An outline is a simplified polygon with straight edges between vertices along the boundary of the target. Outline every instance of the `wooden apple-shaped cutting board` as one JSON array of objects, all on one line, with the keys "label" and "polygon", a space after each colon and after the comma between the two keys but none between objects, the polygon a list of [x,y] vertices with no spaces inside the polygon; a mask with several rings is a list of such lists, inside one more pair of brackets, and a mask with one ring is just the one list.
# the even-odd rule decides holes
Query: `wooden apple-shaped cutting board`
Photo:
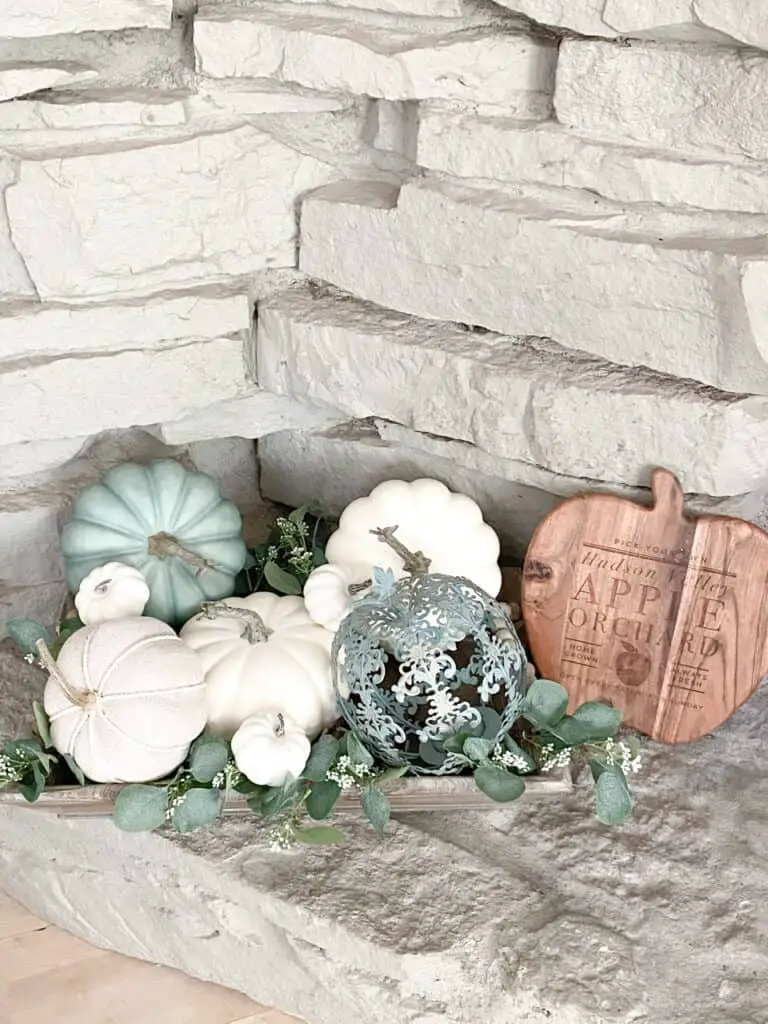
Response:
[{"label": "wooden apple-shaped cutting board", "polygon": [[529,645],[540,675],[560,682],[569,692],[572,708],[587,700],[607,700],[624,712],[624,723],[660,741],[686,742],[705,735],[727,720],[751,695],[768,673],[768,532],[736,518],[686,515],[682,490],[674,474],[658,468],[651,477],[653,504],[648,508],[611,495],[589,494],[565,501],[540,524],[528,548],[523,573],[522,605]]}]

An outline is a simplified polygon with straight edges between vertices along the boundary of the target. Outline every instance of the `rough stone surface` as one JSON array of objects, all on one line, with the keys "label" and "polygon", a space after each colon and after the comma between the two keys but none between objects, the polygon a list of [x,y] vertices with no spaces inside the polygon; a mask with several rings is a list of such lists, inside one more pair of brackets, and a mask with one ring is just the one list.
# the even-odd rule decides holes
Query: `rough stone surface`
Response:
[{"label": "rough stone surface", "polygon": [[[268,852],[263,828],[248,821],[227,821],[212,831],[188,837],[122,834],[107,821],[61,820],[22,809],[1,809],[0,886],[37,914],[99,945],[215,980],[319,1024],[468,1024],[541,1024],[550,1019],[562,1024],[725,1024],[761,1024],[765,1017],[766,933],[762,909],[768,896],[764,856],[768,783],[762,770],[768,694],[765,688],[715,736],[681,747],[644,746],[644,773],[632,779],[637,805],[633,822],[613,831],[599,825],[591,813],[589,783],[569,794],[545,797],[486,813],[404,815],[394,820],[383,843],[355,819],[344,823],[350,838],[343,851],[325,848],[288,855]],[[0,733],[19,727],[19,697],[9,700]],[[38,677],[20,681],[27,693],[40,690]],[[2,667],[16,678],[15,663],[5,654]]]},{"label": "rough stone surface", "polygon": [[59,529],[59,509],[53,494],[49,505],[36,504],[25,510],[4,511],[0,500],[0,534],[2,541],[0,548],[0,588],[20,583],[25,585],[47,583],[61,578],[62,561],[60,552]]},{"label": "rough stone surface", "polygon": [[323,296],[316,288],[299,286],[259,304],[258,361],[261,381],[267,388],[302,403],[335,405],[353,418],[381,417],[422,432],[468,442],[491,454],[526,461],[559,473],[637,485],[650,464],[665,466],[677,474],[686,491],[728,496],[768,485],[763,439],[768,421],[768,399],[741,398],[637,368],[630,370],[564,349],[545,339],[511,337],[467,331],[461,327],[399,315],[329,289]]},{"label": "rough stone surface", "polygon": [[[272,500],[295,506],[314,501],[333,515],[386,479],[414,480],[425,476],[440,479],[453,490],[470,495],[479,503],[487,519],[500,536],[506,552],[521,560],[533,533],[543,517],[562,499],[589,491],[615,494],[642,503],[649,501],[649,467],[641,486],[635,487],[556,474],[533,464],[491,455],[470,444],[427,435],[379,419],[373,423],[354,424],[319,434],[279,433],[258,441],[261,492]],[[765,508],[768,492],[764,489],[717,500],[702,495],[687,495],[688,507],[697,512],[759,519]]]},{"label": "rough stone surface", "polygon": [[512,115],[525,118],[542,118],[549,115],[556,51],[551,41],[475,29],[426,39],[418,33],[391,44],[392,33],[370,32],[351,26],[348,19],[309,18],[304,14],[272,16],[255,11],[252,18],[237,17],[238,7],[226,20],[196,20],[195,45],[203,73],[218,78],[241,76],[291,82],[322,91],[342,91],[399,101],[437,98],[502,106]]},{"label": "rough stone surface", "polygon": [[0,447],[0,465],[3,479],[24,477],[52,470],[76,457],[88,442],[88,438],[77,437],[54,441],[42,442],[38,440],[23,442],[13,445],[4,445]]},{"label": "rough stone surface", "polygon": [[[153,350],[129,349],[82,359],[75,354],[39,364],[0,364],[0,434],[9,443],[80,436],[106,430],[181,418],[220,400],[237,397],[246,386],[242,337],[235,336]],[[136,388],[136,380],[152,380],[152,389]]]},{"label": "rough stone surface", "polygon": [[509,183],[529,183],[590,190],[619,202],[643,202],[717,210],[768,213],[768,165],[733,157],[728,160],[716,156],[692,158],[632,145],[597,141],[553,123],[530,126],[507,118],[480,117],[422,104],[419,115],[417,163],[423,167],[458,177],[485,179]]},{"label": "rough stone surface", "polygon": [[[685,239],[683,225],[674,246],[653,244],[647,228],[630,227],[620,210],[594,203],[591,219],[582,205],[551,207],[551,197],[522,192],[510,195],[425,179],[397,189],[366,183],[348,183],[323,189],[307,198],[302,206],[300,268],[368,301],[420,316],[481,326],[507,334],[549,337],[565,347],[588,352],[621,365],[643,365],[676,376],[698,380],[734,392],[768,394],[768,333],[758,314],[765,306],[755,285],[768,274],[766,257],[742,258],[738,252],[762,252],[763,240]],[[742,276],[750,273],[751,285],[743,288]]]},{"label": "rough stone surface", "polygon": [[243,128],[229,133],[203,136],[193,141],[106,154],[22,163],[17,183],[6,189],[6,200],[13,239],[43,300],[80,300],[143,294],[164,288],[206,285],[239,277],[272,265],[292,265],[295,258],[295,200],[302,192],[333,179],[331,167],[298,152],[255,129]]},{"label": "rough stone surface", "polygon": [[86,71],[67,71],[62,69],[41,67],[26,67],[0,69],[0,102],[14,99],[39,90],[66,86],[71,87],[98,76],[96,72]]},{"label": "rough stone surface", "polygon": [[768,49],[768,27],[763,0],[643,0],[642,4],[634,0],[495,0],[499,5],[526,15],[541,23],[587,35],[610,37],[633,37],[663,40],[699,41],[712,39],[716,41],[732,39],[749,45]]},{"label": "rough stone surface", "polygon": [[676,151],[729,153],[768,161],[768,126],[761,114],[763,98],[768,88],[768,55],[717,48],[678,46],[663,47],[639,43],[624,47],[598,41],[565,40],[559,52],[555,98],[556,119],[568,127],[599,133],[601,137],[632,139],[645,145]]},{"label": "rough stone surface", "polygon": [[138,27],[165,28],[169,26],[173,9],[173,0],[111,0],[107,5],[97,0],[36,0],[3,0],[2,20],[0,20],[0,39],[7,39],[54,35],[77,32],[88,32]]}]

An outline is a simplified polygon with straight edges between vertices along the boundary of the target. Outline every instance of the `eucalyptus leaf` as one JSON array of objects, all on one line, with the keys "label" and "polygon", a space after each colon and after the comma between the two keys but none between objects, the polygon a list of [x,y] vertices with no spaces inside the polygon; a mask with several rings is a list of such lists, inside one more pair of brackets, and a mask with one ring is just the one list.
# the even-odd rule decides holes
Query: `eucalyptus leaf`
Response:
[{"label": "eucalyptus leaf", "polygon": [[137,784],[124,787],[117,796],[113,813],[113,821],[119,829],[129,832],[138,832],[151,831],[165,824],[168,805],[168,788]]},{"label": "eucalyptus leaf", "polygon": [[313,745],[306,765],[302,773],[302,777],[311,781],[319,782],[324,780],[327,772],[334,764],[340,752],[340,745],[337,739],[328,733],[320,737]]},{"label": "eucalyptus leaf", "polygon": [[502,725],[501,715],[492,708],[484,707],[479,709],[483,727],[482,738],[493,740],[500,732]]},{"label": "eucalyptus leaf", "polygon": [[503,739],[503,745],[506,750],[522,760],[527,765],[528,771],[534,771],[536,768],[536,761],[533,755],[520,746],[511,736],[505,735]]},{"label": "eucalyptus leaf", "polygon": [[316,568],[321,566],[327,563],[327,561],[324,548],[315,545],[312,549],[312,555],[313,567]]},{"label": "eucalyptus leaf", "polygon": [[390,803],[386,794],[376,786],[369,786],[361,793],[361,801],[364,812],[368,820],[377,833],[382,836],[390,818]]},{"label": "eucalyptus leaf", "polygon": [[80,786],[84,786],[87,785],[87,780],[84,774],[73,758],[69,755],[64,754],[63,758],[73,776],[74,776]]},{"label": "eucalyptus leaf", "polygon": [[446,761],[447,753],[435,740],[420,741],[418,751],[419,759],[429,766],[436,767],[441,765]]},{"label": "eucalyptus leaf", "polygon": [[504,803],[516,800],[525,793],[525,784],[522,778],[507,771],[497,765],[482,765],[474,771],[474,779],[477,786],[483,793],[496,802]]},{"label": "eucalyptus leaf", "polygon": [[291,511],[287,517],[293,524],[301,525],[304,521],[309,510],[308,506],[304,505]]},{"label": "eucalyptus leaf", "polygon": [[36,727],[42,743],[47,748],[51,748],[53,744],[50,731],[50,720],[42,704],[37,701],[33,701],[32,708]]},{"label": "eucalyptus leaf", "polygon": [[9,636],[17,645],[24,655],[32,654],[38,656],[37,642],[42,639],[50,647],[52,643],[52,639],[48,630],[36,620],[20,618],[10,620],[6,624],[6,631]]},{"label": "eucalyptus leaf", "polygon": [[23,739],[9,741],[2,747],[2,752],[9,757],[26,761],[31,764],[36,762],[40,764],[46,773],[50,771],[51,766],[56,762],[56,756],[46,751],[34,740]]},{"label": "eucalyptus leaf", "polygon": [[601,702],[589,702],[582,704],[571,716],[566,716],[550,727],[550,732],[568,746],[576,746],[581,744],[601,742],[616,735],[621,725],[622,715],[621,711]]},{"label": "eucalyptus leaf", "polygon": [[301,585],[297,578],[283,569],[272,560],[266,562],[264,569],[264,576],[268,584],[280,593],[287,595],[300,595],[302,591]]},{"label": "eucalyptus leaf", "polygon": [[32,803],[38,799],[45,786],[45,777],[38,768],[36,772],[34,769],[25,775],[23,779],[16,784],[19,791],[22,796],[27,802]]},{"label": "eucalyptus leaf", "polygon": [[331,826],[321,826],[295,830],[294,835],[296,842],[306,845],[337,845],[343,843],[346,837],[343,832],[336,828]]},{"label": "eucalyptus leaf", "polygon": [[230,756],[230,752],[228,744],[221,740],[210,736],[201,736],[192,746],[189,757],[189,770],[196,781],[203,783],[211,783],[216,776],[225,770]]},{"label": "eucalyptus leaf", "polygon": [[191,788],[183,796],[180,803],[172,809],[172,821],[174,829],[182,834],[212,825],[220,816],[224,805],[225,795],[222,791],[206,788]]},{"label": "eucalyptus leaf", "polygon": [[375,781],[377,785],[382,785],[389,781],[393,781],[402,777],[408,772],[408,765],[404,766],[390,767],[385,769],[377,775]]},{"label": "eucalyptus leaf", "polygon": [[363,765],[370,768],[374,765],[374,758],[368,750],[353,732],[349,732],[347,740],[347,752],[354,770],[354,765]]},{"label": "eucalyptus leaf", "polygon": [[462,754],[466,740],[470,738],[478,738],[482,736],[484,731],[484,727],[482,723],[478,726],[465,727],[459,732],[447,736],[441,741],[443,749],[448,753],[457,754]]},{"label": "eucalyptus leaf", "polygon": [[322,820],[328,817],[331,813],[341,793],[340,785],[334,781],[321,781],[313,784],[306,800],[306,806],[309,816],[315,820]]},{"label": "eucalyptus leaf", "polygon": [[597,816],[602,823],[608,825],[618,825],[625,821],[632,813],[633,804],[625,776],[621,768],[615,765],[600,765],[598,772],[593,766],[593,775],[596,775],[595,792],[595,801]]},{"label": "eucalyptus leaf", "polygon": [[547,729],[560,721],[566,711],[569,699],[567,691],[558,683],[543,679],[535,679],[529,688],[524,700],[522,712],[523,716],[539,729]]},{"label": "eucalyptus leaf", "polygon": [[269,788],[264,794],[261,801],[261,813],[268,818],[275,817],[293,805],[297,798],[299,786],[296,780],[291,779],[282,786]]},{"label": "eucalyptus leaf", "polygon": [[493,741],[486,739],[471,737],[464,742],[463,752],[472,762],[480,762],[488,758],[494,747]]}]

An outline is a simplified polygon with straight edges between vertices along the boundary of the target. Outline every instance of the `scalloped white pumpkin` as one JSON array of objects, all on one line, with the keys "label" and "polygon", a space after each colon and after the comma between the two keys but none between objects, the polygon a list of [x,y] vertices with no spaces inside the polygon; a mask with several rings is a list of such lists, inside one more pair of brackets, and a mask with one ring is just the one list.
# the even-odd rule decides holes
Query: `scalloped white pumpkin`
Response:
[{"label": "scalloped white pumpkin", "polygon": [[361,597],[370,589],[364,584],[370,580],[370,570],[367,566],[359,567],[331,564],[324,564],[313,570],[304,585],[303,594],[307,612],[313,621],[334,633],[353,606],[356,596]]},{"label": "scalloped white pumpkin", "polygon": [[397,526],[396,539],[413,552],[420,551],[431,560],[429,572],[467,578],[495,598],[499,593],[503,580],[498,564],[500,545],[495,531],[484,521],[480,507],[468,496],[453,493],[438,480],[420,479],[409,483],[402,481],[387,481],[377,486],[368,497],[355,500],[342,512],[338,528],[331,536],[326,547],[326,558],[332,565],[354,567],[365,566],[369,573],[375,566],[391,569],[399,579],[404,575],[403,560],[397,553],[370,532],[376,529]]},{"label": "scalloped white pumpkin", "polygon": [[105,621],[142,615],[150,597],[150,589],[144,576],[140,570],[121,562],[111,562],[92,570],[82,581],[74,598],[74,603],[80,620],[87,625],[93,625]]},{"label": "scalloped white pumpkin", "polygon": [[214,603],[184,625],[180,638],[200,655],[205,671],[209,729],[226,735],[234,733],[245,720],[255,715],[282,713],[312,738],[337,720],[336,698],[331,676],[330,655],[333,636],[310,619],[302,598],[294,596],[279,597],[269,593],[257,593],[244,598],[232,598]]},{"label": "scalloped white pumpkin", "polygon": [[238,768],[250,781],[257,785],[276,787],[282,786],[290,779],[298,778],[306,765],[311,749],[310,741],[301,729],[284,714],[266,714],[250,717],[244,721],[233,736],[231,742],[232,753]]},{"label": "scalloped white pumpkin", "polygon": [[53,744],[58,751],[72,757],[86,776],[94,782],[148,782],[168,775],[184,761],[192,741],[205,729],[206,708],[203,667],[197,655],[179,639],[168,625],[153,618],[136,616],[83,627],[70,636],[63,646],[44,690],[44,708],[49,717]]}]

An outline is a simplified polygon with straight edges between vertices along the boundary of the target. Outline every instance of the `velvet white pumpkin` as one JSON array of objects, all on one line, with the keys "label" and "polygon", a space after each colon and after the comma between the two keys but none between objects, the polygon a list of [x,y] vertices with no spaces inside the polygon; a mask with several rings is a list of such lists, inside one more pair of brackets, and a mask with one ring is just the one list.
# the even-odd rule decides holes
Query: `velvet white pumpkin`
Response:
[{"label": "velvet white pumpkin", "polygon": [[335,694],[331,678],[330,655],[332,635],[310,619],[302,598],[294,596],[279,597],[269,593],[257,593],[244,598],[232,598],[211,604],[182,627],[180,637],[201,656],[205,672],[209,729],[230,736],[246,719],[256,715],[280,713],[295,722],[304,733],[312,738],[337,719]]},{"label": "velvet white pumpkin", "polygon": [[44,707],[49,717],[53,744],[58,751],[72,757],[85,775],[94,782],[137,782],[157,780],[172,772],[186,758],[191,742],[204,730],[206,714],[202,661],[166,624],[149,617],[132,617],[86,626],[71,635],[62,648],[45,688]]},{"label": "velvet white pumpkin", "polygon": [[242,723],[231,740],[231,749],[238,768],[253,784],[272,787],[281,786],[291,779],[298,778],[306,765],[311,749],[311,743],[302,729],[284,715],[279,713],[252,716]]},{"label": "velvet white pumpkin", "polygon": [[365,566],[359,567],[330,564],[324,564],[313,570],[304,586],[303,594],[307,611],[312,620],[331,632],[335,632],[352,607],[356,596],[362,597],[370,588],[365,585],[370,579],[370,569]]},{"label": "velvet white pumpkin", "polygon": [[484,521],[480,507],[468,496],[453,493],[438,480],[421,479],[413,482],[387,481],[377,486],[368,497],[355,500],[342,512],[338,528],[329,539],[326,549],[328,563],[350,567],[359,567],[391,569],[398,578],[404,575],[403,559],[389,545],[381,543],[371,530],[397,526],[396,539],[413,552],[422,552],[430,561],[429,572],[468,579],[494,598],[501,590],[502,578],[498,564],[500,545],[496,532]]},{"label": "velvet white pumpkin", "polygon": [[122,562],[110,562],[91,571],[82,581],[74,598],[74,603],[80,620],[87,625],[94,625],[104,621],[142,615],[150,596],[150,590],[143,573],[139,570]]}]

